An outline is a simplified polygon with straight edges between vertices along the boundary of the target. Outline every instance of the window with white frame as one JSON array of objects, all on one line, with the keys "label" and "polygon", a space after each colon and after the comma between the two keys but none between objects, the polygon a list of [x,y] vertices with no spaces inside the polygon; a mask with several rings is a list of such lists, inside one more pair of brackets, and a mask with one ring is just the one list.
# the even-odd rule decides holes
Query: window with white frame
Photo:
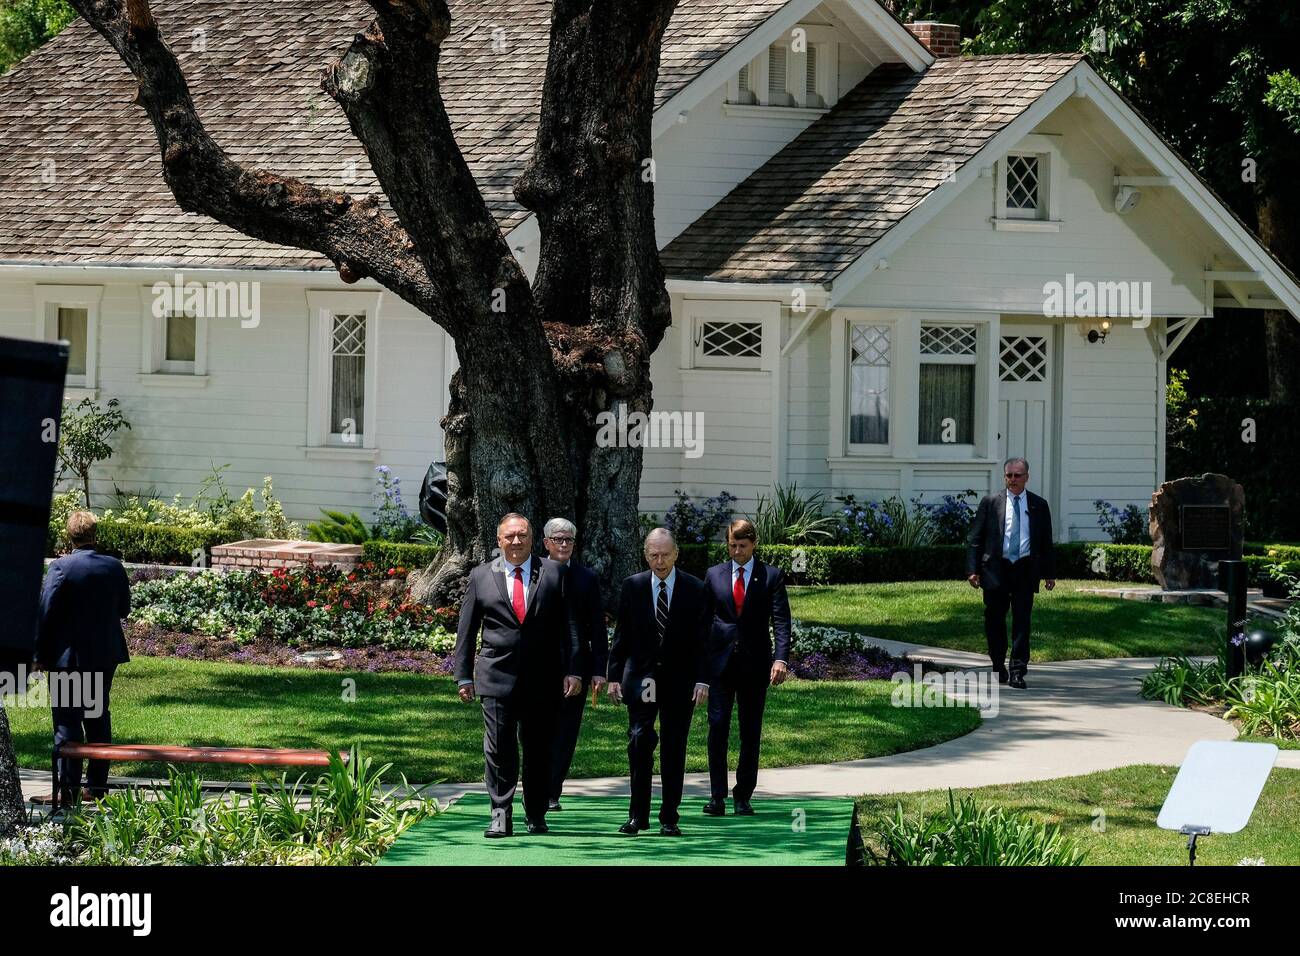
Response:
[{"label": "window with white frame", "polygon": [[838,98],[838,44],[833,28],[812,24],[801,24],[785,34],[757,57],[742,66],[730,85],[727,101],[729,105],[824,109],[834,105]]},{"label": "window with white frame", "polygon": [[97,388],[97,364],[99,313],[102,286],[71,286],[37,285],[34,289],[36,337],[46,342],[64,341],[68,343],[69,355],[65,386],[70,389],[91,390]]},{"label": "window with white frame", "polygon": [[733,368],[759,369],[762,362],[763,325],[761,320],[721,318],[716,319],[697,317],[695,367]]},{"label": "window with white frame", "polygon": [[971,445],[974,441],[976,390],[976,369],[978,361],[978,335],[975,327],[962,325],[921,325],[920,344],[918,445]]},{"label": "window with white frame", "polygon": [[996,184],[996,212],[993,223],[997,228],[1054,229],[1061,218],[1059,181],[1060,173],[1060,154],[1056,141],[1060,137],[1044,134],[1031,134],[997,163]]},{"label": "window with white frame", "polygon": [[869,446],[888,446],[890,439],[890,375],[892,358],[890,326],[853,322],[849,326],[848,373],[848,447],[850,451],[860,451]]},{"label": "window with white frame", "polygon": [[141,287],[142,318],[141,369],[147,383],[203,386],[206,380],[208,319],[201,309],[187,308],[172,309],[162,307],[154,286]]},{"label": "window with white frame", "polygon": [[364,292],[308,292],[311,319],[309,341],[310,354],[309,377],[308,446],[360,450],[377,448],[377,325],[380,294]]}]

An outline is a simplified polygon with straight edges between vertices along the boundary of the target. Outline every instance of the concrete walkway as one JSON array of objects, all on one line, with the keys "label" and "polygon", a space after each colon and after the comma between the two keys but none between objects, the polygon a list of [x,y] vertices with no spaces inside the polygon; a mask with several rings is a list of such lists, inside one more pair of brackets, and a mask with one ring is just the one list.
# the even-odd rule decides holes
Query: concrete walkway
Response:
[{"label": "concrete walkway", "polygon": [[[1028,690],[1019,691],[999,686],[997,716],[986,716],[980,728],[967,735],[935,746],[903,754],[840,763],[761,770],[758,782],[758,796],[839,796],[972,787],[1065,777],[1137,764],[1179,765],[1190,745],[1199,740],[1235,740],[1234,726],[1214,716],[1139,698],[1139,681],[1159,660],[1123,658],[1035,664],[1027,674]],[[966,652],[879,640],[891,653],[972,670],[989,671],[987,656]],[[567,783],[566,794],[626,795],[627,777],[576,779]],[[481,783],[440,785],[427,791],[445,802],[482,789]],[[21,771],[26,796],[50,792],[49,773]],[[686,776],[685,791],[689,797],[708,796],[708,773],[693,773]],[[1300,751],[1281,751],[1276,766],[1300,769]]]}]

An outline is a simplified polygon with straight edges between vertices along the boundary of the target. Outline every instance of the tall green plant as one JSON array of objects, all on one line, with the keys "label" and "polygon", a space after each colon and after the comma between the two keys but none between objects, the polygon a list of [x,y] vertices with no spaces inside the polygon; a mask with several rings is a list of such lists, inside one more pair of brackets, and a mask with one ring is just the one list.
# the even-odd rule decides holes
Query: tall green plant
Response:
[{"label": "tall green plant", "polygon": [[87,508],[91,503],[89,480],[93,465],[111,458],[114,450],[111,443],[120,429],[130,430],[131,426],[122,413],[117,398],[110,399],[102,409],[93,399],[86,397],[74,408],[65,402],[59,432],[58,456],[60,465],[57,479],[61,480],[70,473],[80,478]]},{"label": "tall green plant", "polygon": [[777,484],[771,497],[760,495],[753,520],[759,540],[768,544],[800,544],[815,545],[829,542],[833,536],[836,525],[835,517],[824,514],[826,502],[824,495],[818,492],[806,497],[800,495],[796,483],[787,487]]}]

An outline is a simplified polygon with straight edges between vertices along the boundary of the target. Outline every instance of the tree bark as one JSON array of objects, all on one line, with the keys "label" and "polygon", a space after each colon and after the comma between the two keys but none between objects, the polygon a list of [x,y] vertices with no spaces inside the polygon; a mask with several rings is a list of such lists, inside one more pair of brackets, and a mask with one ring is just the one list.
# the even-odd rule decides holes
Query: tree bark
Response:
[{"label": "tree bark", "polygon": [[12,835],[27,819],[18,770],[8,719],[4,707],[0,704],[0,838]]},{"label": "tree bark", "polygon": [[[1267,190],[1257,206],[1260,239],[1277,257],[1294,272],[1300,272],[1300,189],[1278,176],[1265,184]],[[1300,398],[1300,385],[1295,381],[1300,374],[1300,323],[1286,311],[1266,310],[1264,314],[1268,395],[1271,402],[1294,405]]]}]

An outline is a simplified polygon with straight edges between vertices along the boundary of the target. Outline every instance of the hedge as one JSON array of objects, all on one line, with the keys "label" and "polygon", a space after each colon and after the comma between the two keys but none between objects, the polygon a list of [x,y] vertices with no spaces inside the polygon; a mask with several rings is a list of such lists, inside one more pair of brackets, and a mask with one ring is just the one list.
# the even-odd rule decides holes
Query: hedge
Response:
[{"label": "hedge", "polygon": [[382,568],[404,567],[410,570],[424,569],[439,553],[439,546],[416,543],[403,543],[380,540],[369,540],[362,544],[362,559]]},{"label": "hedge", "polygon": [[[238,540],[239,536],[224,532],[148,524],[136,524],[109,519],[99,521],[96,528],[98,548],[120,558],[123,562],[182,565],[193,565],[196,551],[201,549],[207,564],[211,547]],[[48,554],[53,555],[60,529],[51,527],[47,540]]]}]

